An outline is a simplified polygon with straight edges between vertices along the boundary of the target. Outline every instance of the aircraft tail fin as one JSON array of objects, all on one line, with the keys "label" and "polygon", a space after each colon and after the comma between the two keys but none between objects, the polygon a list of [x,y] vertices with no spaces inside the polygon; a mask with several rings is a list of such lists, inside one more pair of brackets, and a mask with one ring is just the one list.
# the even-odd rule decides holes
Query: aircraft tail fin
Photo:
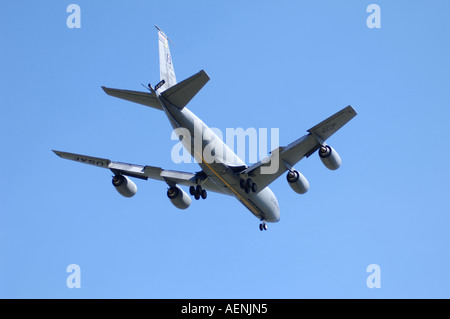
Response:
[{"label": "aircraft tail fin", "polygon": [[159,87],[161,93],[162,92],[173,86],[177,83],[172,58],[170,51],[169,44],[170,39],[166,35],[158,26],[154,26],[158,29],[159,47],[160,73],[160,80],[163,81],[164,79],[164,84]]}]

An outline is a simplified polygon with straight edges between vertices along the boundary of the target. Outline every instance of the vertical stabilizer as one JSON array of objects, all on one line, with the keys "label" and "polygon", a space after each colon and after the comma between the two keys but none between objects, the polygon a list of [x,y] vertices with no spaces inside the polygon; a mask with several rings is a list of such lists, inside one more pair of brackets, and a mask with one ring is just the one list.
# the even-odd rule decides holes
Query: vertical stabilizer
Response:
[{"label": "vertical stabilizer", "polygon": [[160,71],[160,80],[166,82],[159,88],[159,92],[162,92],[176,84],[177,84],[173,63],[172,58],[170,53],[169,44],[168,42],[170,41],[163,31],[157,26],[155,27],[158,29],[159,47]]}]

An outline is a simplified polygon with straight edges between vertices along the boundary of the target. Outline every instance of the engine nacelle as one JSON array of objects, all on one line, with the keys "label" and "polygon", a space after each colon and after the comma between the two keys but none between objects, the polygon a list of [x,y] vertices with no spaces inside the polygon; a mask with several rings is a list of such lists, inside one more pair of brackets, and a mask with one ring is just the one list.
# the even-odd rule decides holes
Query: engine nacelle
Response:
[{"label": "engine nacelle", "polygon": [[287,175],[287,180],[290,186],[295,192],[299,194],[303,194],[307,192],[309,189],[309,183],[307,179],[299,172],[295,170],[291,171],[290,170],[288,174]]},{"label": "engine nacelle", "polygon": [[191,197],[185,192],[180,188],[177,186],[173,186],[175,187],[170,187],[167,192],[167,195],[170,200],[174,206],[180,209],[186,209],[190,206],[191,202]]},{"label": "engine nacelle", "polygon": [[335,170],[339,168],[341,165],[341,159],[338,153],[331,147],[327,145],[325,146],[320,147],[319,152],[319,156],[322,162],[327,168],[331,170]]},{"label": "engine nacelle", "polygon": [[123,196],[128,198],[132,197],[136,194],[137,190],[137,188],[136,184],[127,177],[122,175],[115,175],[112,180],[112,182],[116,190]]}]

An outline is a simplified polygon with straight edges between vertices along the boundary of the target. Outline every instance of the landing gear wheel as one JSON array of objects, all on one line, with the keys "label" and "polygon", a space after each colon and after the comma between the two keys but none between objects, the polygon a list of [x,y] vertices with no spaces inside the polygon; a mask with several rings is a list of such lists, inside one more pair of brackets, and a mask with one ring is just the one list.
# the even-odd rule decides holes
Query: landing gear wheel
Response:
[{"label": "landing gear wheel", "polygon": [[206,189],[205,191],[200,185],[195,186],[197,187],[191,186],[190,185],[189,191],[192,196],[194,196],[195,199],[198,200],[201,198],[204,199],[206,199],[207,195]]},{"label": "landing gear wheel", "polygon": [[[192,187],[193,195],[196,200],[199,200],[201,196],[201,193],[202,189],[200,185],[198,185],[194,188],[195,187],[191,186]],[[190,190],[191,192],[191,187]]]},{"label": "landing gear wheel", "polygon": [[246,184],[247,188],[251,189],[253,184],[252,180],[250,179],[252,178],[248,178],[246,182],[247,186]]},{"label": "landing gear wheel", "polygon": [[245,189],[245,193],[249,194],[250,193],[250,189],[246,187]]},{"label": "landing gear wheel", "polygon": [[268,229],[267,224],[263,221],[259,226],[260,231],[266,230]]},{"label": "landing gear wheel", "polygon": [[252,183],[252,184],[251,188],[252,192],[256,193],[257,191],[257,187],[256,183]]},{"label": "landing gear wheel", "polygon": [[243,189],[247,188],[246,187],[246,183],[244,179],[241,179],[240,182],[240,187]]}]

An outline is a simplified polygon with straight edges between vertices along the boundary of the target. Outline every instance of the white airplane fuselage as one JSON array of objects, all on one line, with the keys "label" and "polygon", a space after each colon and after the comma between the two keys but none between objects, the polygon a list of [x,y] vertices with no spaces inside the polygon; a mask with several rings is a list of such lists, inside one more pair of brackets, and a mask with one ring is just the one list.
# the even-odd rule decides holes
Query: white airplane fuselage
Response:
[{"label": "white airplane fuselage", "polygon": [[[239,185],[241,178],[232,168],[246,165],[208,126],[186,107],[180,109],[163,100],[162,101],[164,105],[163,109],[171,124],[177,134],[180,138],[181,142],[198,163],[208,178],[212,181],[221,189],[223,193],[234,197],[250,210],[251,213],[261,220],[267,222],[278,222],[280,218],[280,211],[277,199],[273,192],[267,187],[255,193],[253,192],[247,193]],[[213,145],[214,151],[208,153],[208,158],[204,158],[204,151],[208,146],[210,151]],[[185,134],[180,135],[179,132],[189,133],[190,139],[186,138]]]}]

